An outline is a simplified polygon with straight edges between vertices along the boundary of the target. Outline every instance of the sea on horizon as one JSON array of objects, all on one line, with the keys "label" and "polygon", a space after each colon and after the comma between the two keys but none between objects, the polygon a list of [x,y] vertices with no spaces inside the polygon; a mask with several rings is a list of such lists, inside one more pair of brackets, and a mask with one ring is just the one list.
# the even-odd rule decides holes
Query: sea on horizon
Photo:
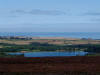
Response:
[{"label": "sea on horizon", "polygon": [[0,36],[20,36],[33,37],[61,37],[74,38],[89,38],[96,39],[100,39],[100,32],[0,32]]}]

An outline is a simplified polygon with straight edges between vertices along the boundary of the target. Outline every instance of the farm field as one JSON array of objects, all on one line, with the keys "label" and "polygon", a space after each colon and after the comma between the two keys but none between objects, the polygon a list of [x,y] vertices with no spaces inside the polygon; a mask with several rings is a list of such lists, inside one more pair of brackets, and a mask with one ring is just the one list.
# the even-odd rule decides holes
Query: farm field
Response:
[{"label": "farm field", "polygon": [[[96,56],[100,55],[100,40],[93,39],[89,39],[88,37],[88,39],[84,38],[84,39],[75,38],[71,38],[55,37],[0,37],[0,57],[13,57],[13,56],[9,55],[6,55],[6,52],[18,52],[22,53],[33,52],[75,52],[79,51],[80,53],[80,51],[84,52],[88,52],[90,53],[86,55],[89,56]],[[91,52],[95,54],[90,54]],[[15,57],[16,57],[15,55],[14,58]],[[23,55],[22,56],[23,58]]]},{"label": "farm field", "polygon": [[83,39],[77,38],[71,38],[57,37],[22,37],[18,36],[20,37],[12,37],[14,38],[10,37],[11,38],[7,37],[4,37],[0,38],[0,43],[7,43],[11,44],[24,45],[30,44],[32,42],[45,43],[52,44],[61,45],[65,45],[65,44],[69,45],[73,44],[71,45],[85,44],[100,44],[100,40],[99,39],[95,40],[97,39],[85,38],[81,38]]}]

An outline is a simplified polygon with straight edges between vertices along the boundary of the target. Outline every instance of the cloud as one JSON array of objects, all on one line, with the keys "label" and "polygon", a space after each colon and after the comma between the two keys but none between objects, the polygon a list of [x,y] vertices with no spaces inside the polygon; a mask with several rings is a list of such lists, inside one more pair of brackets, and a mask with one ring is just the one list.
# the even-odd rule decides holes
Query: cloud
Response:
[{"label": "cloud", "polygon": [[87,15],[92,16],[100,16],[100,12],[87,12],[82,15],[84,15],[89,16]]},{"label": "cloud", "polygon": [[100,19],[91,19],[91,21],[100,22]]},{"label": "cloud", "polygon": [[22,10],[15,10],[10,12],[14,13],[28,13],[26,11]]},{"label": "cloud", "polygon": [[38,15],[55,15],[53,16],[58,15],[65,15],[66,13],[62,11],[56,10],[42,10],[38,9],[34,9],[29,11],[24,10],[20,10],[10,11],[13,13],[25,14]]}]

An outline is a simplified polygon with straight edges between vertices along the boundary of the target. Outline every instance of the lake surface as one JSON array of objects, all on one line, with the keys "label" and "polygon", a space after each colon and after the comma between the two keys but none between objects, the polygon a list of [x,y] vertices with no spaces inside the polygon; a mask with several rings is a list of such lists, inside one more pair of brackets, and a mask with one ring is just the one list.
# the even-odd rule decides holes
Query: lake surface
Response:
[{"label": "lake surface", "polygon": [[19,55],[24,54],[24,57],[47,57],[60,56],[79,56],[77,55],[81,56],[85,56],[88,52],[84,52],[80,51],[82,52],[35,52],[21,53],[8,53],[11,55]]},{"label": "lake surface", "polygon": [[87,38],[100,39],[100,32],[0,32],[0,36],[24,36],[37,37],[65,37],[78,38]]}]

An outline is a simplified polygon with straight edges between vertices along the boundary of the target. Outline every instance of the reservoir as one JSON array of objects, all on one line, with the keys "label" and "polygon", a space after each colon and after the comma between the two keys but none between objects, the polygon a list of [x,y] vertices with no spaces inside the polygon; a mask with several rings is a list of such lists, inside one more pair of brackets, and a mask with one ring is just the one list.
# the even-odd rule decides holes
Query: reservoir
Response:
[{"label": "reservoir", "polygon": [[78,52],[34,52],[20,53],[21,52],[13,53],[7,53],[10,55],[20,55],[24,54],[24,57],[52,57],[57,56],[55,57],[60,56],[86,56],[84,55],[88,54],[88,52],[76,51]]}]

